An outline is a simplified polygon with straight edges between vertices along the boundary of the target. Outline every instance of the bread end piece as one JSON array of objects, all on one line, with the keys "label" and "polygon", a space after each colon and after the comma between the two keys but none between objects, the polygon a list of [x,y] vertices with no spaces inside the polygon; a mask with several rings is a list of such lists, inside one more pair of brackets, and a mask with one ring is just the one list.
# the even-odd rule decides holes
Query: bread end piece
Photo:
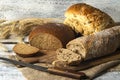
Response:
[{"label": "bread end piece", "polygon": [[56,51],[57,55],[57,59],[60,61],[64,61],[65,62],[69,65],[78,65],[82,60],[81,55],[79,54],[77,54],[73,52],[72,51],[67,49],[62,48],[60,49],[59,49]]},{"label": "bread end piece", "polygon": [[22,57],[28,57],[33,56],[37,54],[38,54],[39,50],[38,48],[31,46],[28,44],[23,43],[19,43],[17,44],[13,47],[13,51],[18,55]]}]

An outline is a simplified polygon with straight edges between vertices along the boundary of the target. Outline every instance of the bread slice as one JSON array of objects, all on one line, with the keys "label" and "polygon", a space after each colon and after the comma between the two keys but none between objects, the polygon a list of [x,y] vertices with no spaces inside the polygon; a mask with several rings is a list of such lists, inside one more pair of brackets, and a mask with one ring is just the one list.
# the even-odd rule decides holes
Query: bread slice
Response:
[{"label": "bread slice", "polygon": [[106,13],[102,11],[101,10],[94,7],[90,5],[83,3],[77,3],[79,4],[75,4],[71,6],[67,9],[65,13],[65,17],[66,17],[64,22],[67,26],[68,25],[73,28],[74,31],[75,29],[76,33],[79,33],[83,35],[88,35],[92,34],[96,32],[98,32],[107,28],[113,27],[114,26],[114,22],[112,18]]},{"label": "bread slice", "polygon": [[35,36],[31,41],[30,39],[30,43],[31,45],[36,47],[42,50],[53,50],[63,47],[63,46],[60,40],[54,36],[50,34],[46,33],[39,33],[39,34]]},{"label": "bread slice", "polygon": [[65,64],[74,65],[78,65],[82,60],[82,59],[81,55],[71,51],[72,50],[62,48],[60,49],[59,49],[56,51],[57,55],[57,60],[62,61],[67,63]]},{"label": "bread slice", "polygon": [[59,48],[65,47],[67,43],[71,40],[75,38],[74,33],[71,28],[63,24],[59,23],[46,23],[48,24],[41,25],[36,28],[31,32],[30,31],[29,39],[30,45],[31,45],[40,49],[45,50],[55,50]]},{"label": "bread slice", "polygon": [[18,55],[23,57],[27,57],[36,55],[39,51],[39,49],[35,47],[31,46],[27,44],[21,43],[16,44],[13,48],[13,51]]}]

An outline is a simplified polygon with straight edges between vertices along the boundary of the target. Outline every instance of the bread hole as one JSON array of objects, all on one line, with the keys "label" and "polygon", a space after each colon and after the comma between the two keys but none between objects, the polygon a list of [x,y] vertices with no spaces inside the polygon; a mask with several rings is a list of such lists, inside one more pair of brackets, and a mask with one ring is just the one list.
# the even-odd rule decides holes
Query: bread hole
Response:
[{"label": "bread hole", "polygon": [[85,25],[92,23],[92,21],[87,21],[89,22],[82,23]]},{"label": "bread hole", "polygon": [[88,21],[88,24],[92,23],[92,21]]},{"label": "bread hole", "polygon": [[76,49],[73,50],[74,53],[78,53],[79,51]]},{"label": "bread hole", "polygon": [[59,52],[62,53],[64,52],[60,49]]},{"label": "bread hole", "polygon": [[109,21],[109,24],[113,24],[113,22],[111,21]]},{"label": "bread hole", "polygon": [[82,62],[83,60],[84,62],[84,58],[82,54],[79,54]]},{"label": "bread hole", "polygon": [[73,15],[74,17],[78,17],[74,14]]},{"label": "bread hole", "polygon": [[86,25],[86,23],[83,24]]},{"label": "bread hole", "polygon": [[78,47],[79,45],[78,44],[74,45]]},{"label": "bread hole", "polygon": [[66,60],[66,56],[63,56],[63,59]]}]

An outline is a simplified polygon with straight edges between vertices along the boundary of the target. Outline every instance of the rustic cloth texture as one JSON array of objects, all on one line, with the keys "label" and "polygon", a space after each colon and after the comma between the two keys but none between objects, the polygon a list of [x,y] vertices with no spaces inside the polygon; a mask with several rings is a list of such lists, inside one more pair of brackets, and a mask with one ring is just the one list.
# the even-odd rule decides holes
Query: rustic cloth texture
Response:
[{"label": "rustic cloth texture", "polygon": [[[22,68],[19,68],[19,69],[26,78],[28,80],[76,80],[71,78],[59,76],[58,75],[54,75],[49,73],[43,72],[36,70],[26,67]],[[93,78],[100,75],[101,73],[102,71],[102,73],[106,71],[106,70],[111,71],[120,71],[120,64],[120,60],[114,60],[116,61],[112,61],[105,63],[101,64],[96,66],[82,71],[83,72],[90,78],[92,79]],[[51,65],[43,64],[38,64],[36,65],[45,66],[49,66]],[[117,65],[118,63],[119,65]],[[116,65],[118,66],[115,66]],[[114,66],[116,67],[113,67]]]}]

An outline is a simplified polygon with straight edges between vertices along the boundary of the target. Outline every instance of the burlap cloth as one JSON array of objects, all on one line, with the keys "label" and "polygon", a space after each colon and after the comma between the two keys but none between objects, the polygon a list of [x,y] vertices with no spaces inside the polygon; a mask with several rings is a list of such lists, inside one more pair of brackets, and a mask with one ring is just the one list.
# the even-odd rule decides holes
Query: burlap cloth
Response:
[{"label": "burlap cloth", "polygon": [[[120,54],[118,50],[117,58],[114,53],[114,59],[112,55],[112,60],[104,63],[102,63],[98,65],[82,70],[81,70],[77,72],[82,72],[86,74],[86,75],[90,78],[86,80],[97,78],[95,77],[97,77],[104,74],[104,73],[109,72],[120,72],[120,57],[119,59]],[[72,78],[66,77],[65,77],[57,75],[51,74],[46,72],[42,72],[37,70],[26,67],[18,67],[18,70],[20,70],[25,78],[27,79],[25,80],[77,80]],[[54,65],[51,65],[51,61],[52,61],[56,58],[52,56],[55,54],[52,52],[51,53],[52,54],[44,56],[40,58],[40,63],[36,63],[33,65],[37,65],[45,67],[50,67]],[[15,59],[15,61],[17,56],[8,56],[12,59]],[[107,58],[102,58],[100,61],[107,59],[110,59],[111,57],[108,58],[108,55]],[[96,63],[97,60],[94,60],[94,62],[92,61],[93,63],[91,64]],[[92,63],[87,63],[87,65],[89,65]],[[51,52],[47,52],[49,53]],[[117,53],[116,51],[115,53]],[[30,61],[29,59],[28,61]]]},{"label": "burlap cloth", "polygon": [[[116,71],[116,72],[120,71],[120,52],[119,50],[115,52],[111,55],[104,57],[98,58],[94,60],[92,60],[83,66],[80,67],[83,67],[89,65],[93,65],[100,62],[103,62],[99,64],[85,69],[83,70],[84,69],[77,71],[80,72],[84,72],[89,78],[90,79],[94,79],[96,77],[100,76],[100,75],[105,73],[108,72],[112,72]],[[23,76],[25,76],[26,80],[75,80],[75,79],[67,77],[60,76],[52,74],[46,72],[42,72],[37,70],[26,67],[21,67],[17,68],[22,72]],[[38,57],[38,55],[36,58],[38,59],[39,57],[39,63],[35,63],[35,65],[38,65],[46,67],[50,67],[52,66],[51,63],[52,61],[56,60],[56,56],[55,53],[56,55],[55,51],[46,51],[44,52],[43,50],[44,55],[45,53],[46,55]],[[26,61],[31,62],[32,59],[34,61],[37,59],[34,59],[35,57],[31,58],[31,61],[29,58],[24,58],[24,59],[20,57],[14,56],[18,58],[17,59]],[[70,69],[72,69],[71,67]]]},{"label": "burlap cloth", "polygon": [[[114,60],[104,63],[100,64],[96,66],[91,67],[84,70],[79,71],[79,72],[83,72],[90,78],[88,79],[92,79],[96,77],[101,75],[102,74],[106,73],[107,72],[120,71],[120,60],[118,59],[119,60]],[[56,75],[44,72],[43,72],[36,70],[26,67],[20,67],[22,68],[18,68],[22,73],[24,77],[25,75],[26,80],[76,80],[71,78],[70,78]],[[38,65],[46,67],[51,67],[52,65],[47,63],[37,63],[34,65]],[[49,63],[49,58],[48,61]],[[44,62],[44,60],[42,61]],[[88,64],[89,66],[89,63]]]}]

